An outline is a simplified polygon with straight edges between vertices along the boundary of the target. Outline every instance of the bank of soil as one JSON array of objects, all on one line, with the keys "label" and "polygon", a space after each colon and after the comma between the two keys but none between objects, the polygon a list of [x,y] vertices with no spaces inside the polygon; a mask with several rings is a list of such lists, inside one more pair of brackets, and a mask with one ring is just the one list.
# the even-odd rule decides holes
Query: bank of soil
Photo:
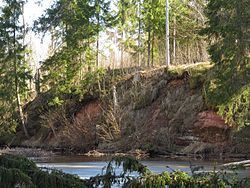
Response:
[{"label": "bank of soil", "polygon": [[25,111],[27,115],[27,125],[30,136],[29,140],[24,137],[21,128],[14,143],[14,144],[29,147],[40,147],[72,152],[87,152],[94,149],[103,152],[115,153],[116,152],[126,152],[138,149],[145,151],[152,155],[180,155],[202,157],[202,158],[210,156],[219,157],[233,157],[248,158],[250,151],[247,139],[248,135],[247,133],[234,134],[235,128],[227,124],[222,117],[218,116],[214,111],[207,106],[203,91],[206,76],[209,72],[210,65],[206,64],[185,68],[171,69],[161,68],[148,71],[138,71],[125,76],[121,76],[114,83],[104,83],[112,88],[102,95],[86,95],[82,100],[75,96],[69,96],[63,106],[55,108],[51,108],[47,105],[50,98],[50,91],[39,96],[25,107]]}]

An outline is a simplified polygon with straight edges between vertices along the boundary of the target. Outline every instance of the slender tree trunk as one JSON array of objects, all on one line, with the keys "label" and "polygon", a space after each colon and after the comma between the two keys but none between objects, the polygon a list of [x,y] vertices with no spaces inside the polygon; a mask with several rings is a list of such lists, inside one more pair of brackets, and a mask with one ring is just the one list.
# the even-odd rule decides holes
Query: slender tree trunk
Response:
[{"label": "slender tree trunk", "polygon": [[117,97],[117,93],[116,86],[114,85],[112,86],[113,100],[113,108],[116,113],[118,105]]},{"label": "slender tree trunk", "polygon": [[39,95],[41,90],[40,87],[40,68],[37,68],[36,74],[35,78],[36,80],[35,84],[36,82],[36,94]]},{"label": "slender tree trunk", "polygon": [[153,68],[154,65],[154,42],[155,34],[153,30],[152,33],[152,43],[151,56],[151,64]]},{"label": "slender tree trunk", "polygon": [[[116,63],[118,62],[119,53],[118,55],[116,49],[113,54],[114,54],[113,57],[113,71],[115,68],[119,68],[118,67]],[[115,46],[118,46],[118,36],[117,38],[118,34],[118,31],[117,30],[115,31],[114,42]],[[114,74],[114,71],[113,72]]]},{"label": "slender tree trunk", "polygon": [[23,21],[22,19],[23,23],[23,47],[25,45],[25,41],[26,31],[25,22],[24,9],[24,2],[22,2],[22,17]]},{"label": "slender tree trunk", "polygon": [[[100,21],[100,12],[98,12],[97,17],[97,34],[96,49],[96,65],[98,68],[99,64],[99,35]],[[96,5],[101,6],[99,4],[99,0],[97,0],[97,1],[98,4]],[[99,9],[98,11],[100,11]]]},{"label": "slender tree trunk", "polygon": [[149,26],[148,35],[148,42],[147,40],[148,44],[148,57],[147,66],[150,67],[151,53],[151,40],[150,42],[151,38],[151,29]]},{"label": "slender tree trunk", "polygon": [[[88,72],[92,72],[92,68],[88,58],[87,57],[88,71]],[[87,46],[88,50],[87,53],[90,49],[90,39],[88,38]],[[85,53],[85,59],[86,57],[86,51]]]},{"label": "slender tree trunk", "polygon": [[[14,62],[14,66],[15,82],[15,89],[17,104],[19,115],[23,129],[24,132],[26,137],[29,138],[29,135],[26,127],[26,123],[24,114],[22,109],[21,102],[20,92],[18,76],[17,60],[16,45],[16,30],[14,25],[13,35],[14,41],[13,39],[14,43],[13,45],[14,49],[13,48],[14,52],[14,56],[15,54]],[[15,10],[14,8],[14,24],[16,24]]]},{"label": "slender tree trunk", "polygon": [[[22,2],[22,20],[23,24],[22,22],[23,26],[23,38],[22,45],[25,46],[26,30],[25,24],[26,22],[25,23],[24,8],[24,2]],[[27,82],[28,85],[29,83],[29,91],[26,91],[25,93],[25,97],[27,100],[29,92],[30,91],[32,90],[32,79],[29,79]],[[26,52],[24,55],[24,62],[26,62]],[[33,65],[29,64],[29,68],[30,67]],[[23,81],[26,82],[25,77]]]},{"label": "slender tree trunk", "polygon": [[19,89],[18,78],[15,78],[16,92],[17,104],[19,112],[19,114],[22,126],[26,137],[29,138],[29,136],[26,126],[25,116],[24,115],[21,104],[21,100],[19,92]]},{"label": "slender tree trunk", "polygon": [[189,65],[191,61],[190,54],[190,46],[188,41],[187,46],[187,57],[188,63]]},{"label": "slender tree trunk", "polygon": [[97,34],[98,36],[97,35],[96,47],[96,65],[98,68],[99,64],[99,33]]},{"label": "slender tree trunk", "polygon": [[176,61],[176,19],[174,19],[174,23],[173,34],[173,62],[175,65]]},{"label": "slender tree trunk", "polygon": [[166,65],[169,66],[170,66],[170,46],[169,37],[170,39],[169,32],[169,0],[166,0]]},{"label": "slender tree trunk", "polygon": [[[98,68],[99,64],[99,31],[97,33],[96,49],[96,65]],[[98,20],[98,25],[99,25],[99,18]],[[98,30],[99,30],[99,26],[98,26]]]},{"label": "slender tree trunk", "polygon": [[121,47],[121,57],[120,57],[121,59],[120,62],[121,60],[120,64],[122,70],[124,65],[123,64],[123,47]]},{"label": "slender tree trunk", "polygon": [[[126,2],[122,1],[122,13],[121,17],[122,16],[121,20],[122,24],[122,42],[126,41],[125,40],[125,26],[124,28],[125,20],[125,10],[124,3]],[[122,70],[122,74],[123,73],[124,63],[124,56],[123,58],[124,52],[124,47],[123,45],[125,44],[122,44],[121,47],[121,53],[120,62],[120,66]]]},{"label": "slender tree trunk", "polygon": [[[123,71],[124,65],[124,48],[122,44],[121,47],[121,60],[120,65],[121,63],[121,68]],[[123,27],[122,36],[122,40],[124,43],[125,39],[125,31]]]},{"label": "slender tree trunk", "polygon": [[139,0],[138,7],[138,25],[139,23],[138,28],[138,33],[139,31],[138,36],[138,45],[139,49],[138,58],[138,65],[140,68],[141,64],[141,0]]}]

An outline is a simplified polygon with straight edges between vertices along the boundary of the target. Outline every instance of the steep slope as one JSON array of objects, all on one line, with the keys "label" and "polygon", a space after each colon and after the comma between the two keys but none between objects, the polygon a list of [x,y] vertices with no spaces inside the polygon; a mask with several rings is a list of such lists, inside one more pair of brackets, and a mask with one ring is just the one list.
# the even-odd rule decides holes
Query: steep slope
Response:
[{"label": "steep slope", "polygon": [[49,92],[42,95],[26,106],[25,110],[27,114],[27,124],[29,132],[32,137],[28,140],[22,137],[22,132],[20,131],[16,140],[16,145],[31,146],[85,152],[93,149],[97,149],[108,152],[126,152],[130,150],[139,149],[145,150],[153,154],[169,154],[173,153],[177,154],[205,156],[212,155],[222,156],[222,155],[231,151],[229,146],[232,142],[231,136],[233,128],[226,124],[225,121],[214,112],[208,109],[203,96],[203,89],[205,80],[211,66],[210,64],[200,64],[187,67],[178,67],[167,69],[164,67],[156,69],[144,71],[138,71],[130,75],[116,77],[115,81],[104,84],[110,89],[101,93],[107,93],[100,95],[86,95],[82,100],[77,96],[67,96],[66,102],[62,106],[55,108],[49,107],[48,103],[50,96]]}]

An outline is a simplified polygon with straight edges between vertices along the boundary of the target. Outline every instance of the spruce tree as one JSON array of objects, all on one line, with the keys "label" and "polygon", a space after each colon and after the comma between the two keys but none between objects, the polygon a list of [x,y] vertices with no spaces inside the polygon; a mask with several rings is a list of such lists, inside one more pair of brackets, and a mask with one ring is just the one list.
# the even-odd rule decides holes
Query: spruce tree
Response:
[{"label": "spruce tree", "polygon": [[25,134],[28,138],[28,134],[25,123],[25,119],[22,108],[23,104],[22,100],[27,89],[27,79],[29,75],[28,67],[25,61],[25,53],[26,47],[23,42],[25,33],[25,27],[20,20],[23,13],[23,7],[24,1],[14,0],[5,0],[1,9],[0,18],[0,73],[1,77],[0,82],[0,111],[2,119],[1,122],[1,128],[5,131],[15,131],[15,128],[18,123],[22,124]]},{"label": "spruce tree", "polygon": [[212,60],[215,64],[215,73],[214,78],[206,85],[208,85],[206,93],[208,103],[216,108],[221,116],[224,116],[228,123],[232,124],[236,124],[242,127],[250,125],[250,118],[249,114],[250,108],[250,42],[250,37],[249,33],[250,29],[250,5],[249,0],[210,0],[206,8],[206,14],[208,19],[207,26],[202,32],[202,33],[207,35],[210,40],[210,46],[209,50]]},{"label": "spruce tree", "polygon": [[[33,30],[39,33],[43,33],[46,34],[53,30],[53,36],[57,37],[58,44],[55,53],[50,56],[42,65],[42,70],[45,75],[43,75],[43,83],[51,87],[57,88],[62,92],[71,93],[71,86],[79,85],[81,71],[85,65],[89,65],[89,60],[91,64],[95,62],[97,66],[98,64],[99,32],[107,25],[110,19],[109,8],[109,2],[101,0],[80,0],[72,1],[58,0],[49,8],[45,12],[37,21],[35,21]],[[96,44],[96,54],[94,57],[93,53],[95,49],[95,42]]]},{"label": "spruce tree", "polygon": [[211,40],[211,46],[209,50],[212,60],[215,62],[232,66],[232,69],[236,70],[245,67],[249,60],[250,37],[249,33],[250,25],[250,5],[249,0],[210,0],[206,8],[206,14],[208,18],[208,24],[207,28],[203,30],[203,33],[206,33]]}]

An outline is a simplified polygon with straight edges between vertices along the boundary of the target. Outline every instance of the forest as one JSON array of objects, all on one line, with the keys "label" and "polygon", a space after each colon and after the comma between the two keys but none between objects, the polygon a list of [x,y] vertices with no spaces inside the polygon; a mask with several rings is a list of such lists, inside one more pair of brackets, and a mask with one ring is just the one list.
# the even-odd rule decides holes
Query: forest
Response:
[{"label": "forest", "polygon": [[[0,0],[0,147],[17,147],[38,148],[69,153],[86,153],[93,150],[105,153],[130,152],[139,151],[150,156],[193,156],[229,159],[234,158],[250,159],[250,0],[53,0],[41,15],[30,23],[26,19],[30,10],[26,8],[29,3],[35,3],[40,8],[46,2],[41,0]],[[34,41],[44,41],[48,39],[47,48],[39,47],[35,48]],[[43,52],[44,57],[37,57],[37,53]],[[172,179],[164,173],[161,178]],[[5,169],[1,166],[0,173]],[[39,170],[34,166],[35,172]],[[193,182],[201,180],[192,179]]]}]

